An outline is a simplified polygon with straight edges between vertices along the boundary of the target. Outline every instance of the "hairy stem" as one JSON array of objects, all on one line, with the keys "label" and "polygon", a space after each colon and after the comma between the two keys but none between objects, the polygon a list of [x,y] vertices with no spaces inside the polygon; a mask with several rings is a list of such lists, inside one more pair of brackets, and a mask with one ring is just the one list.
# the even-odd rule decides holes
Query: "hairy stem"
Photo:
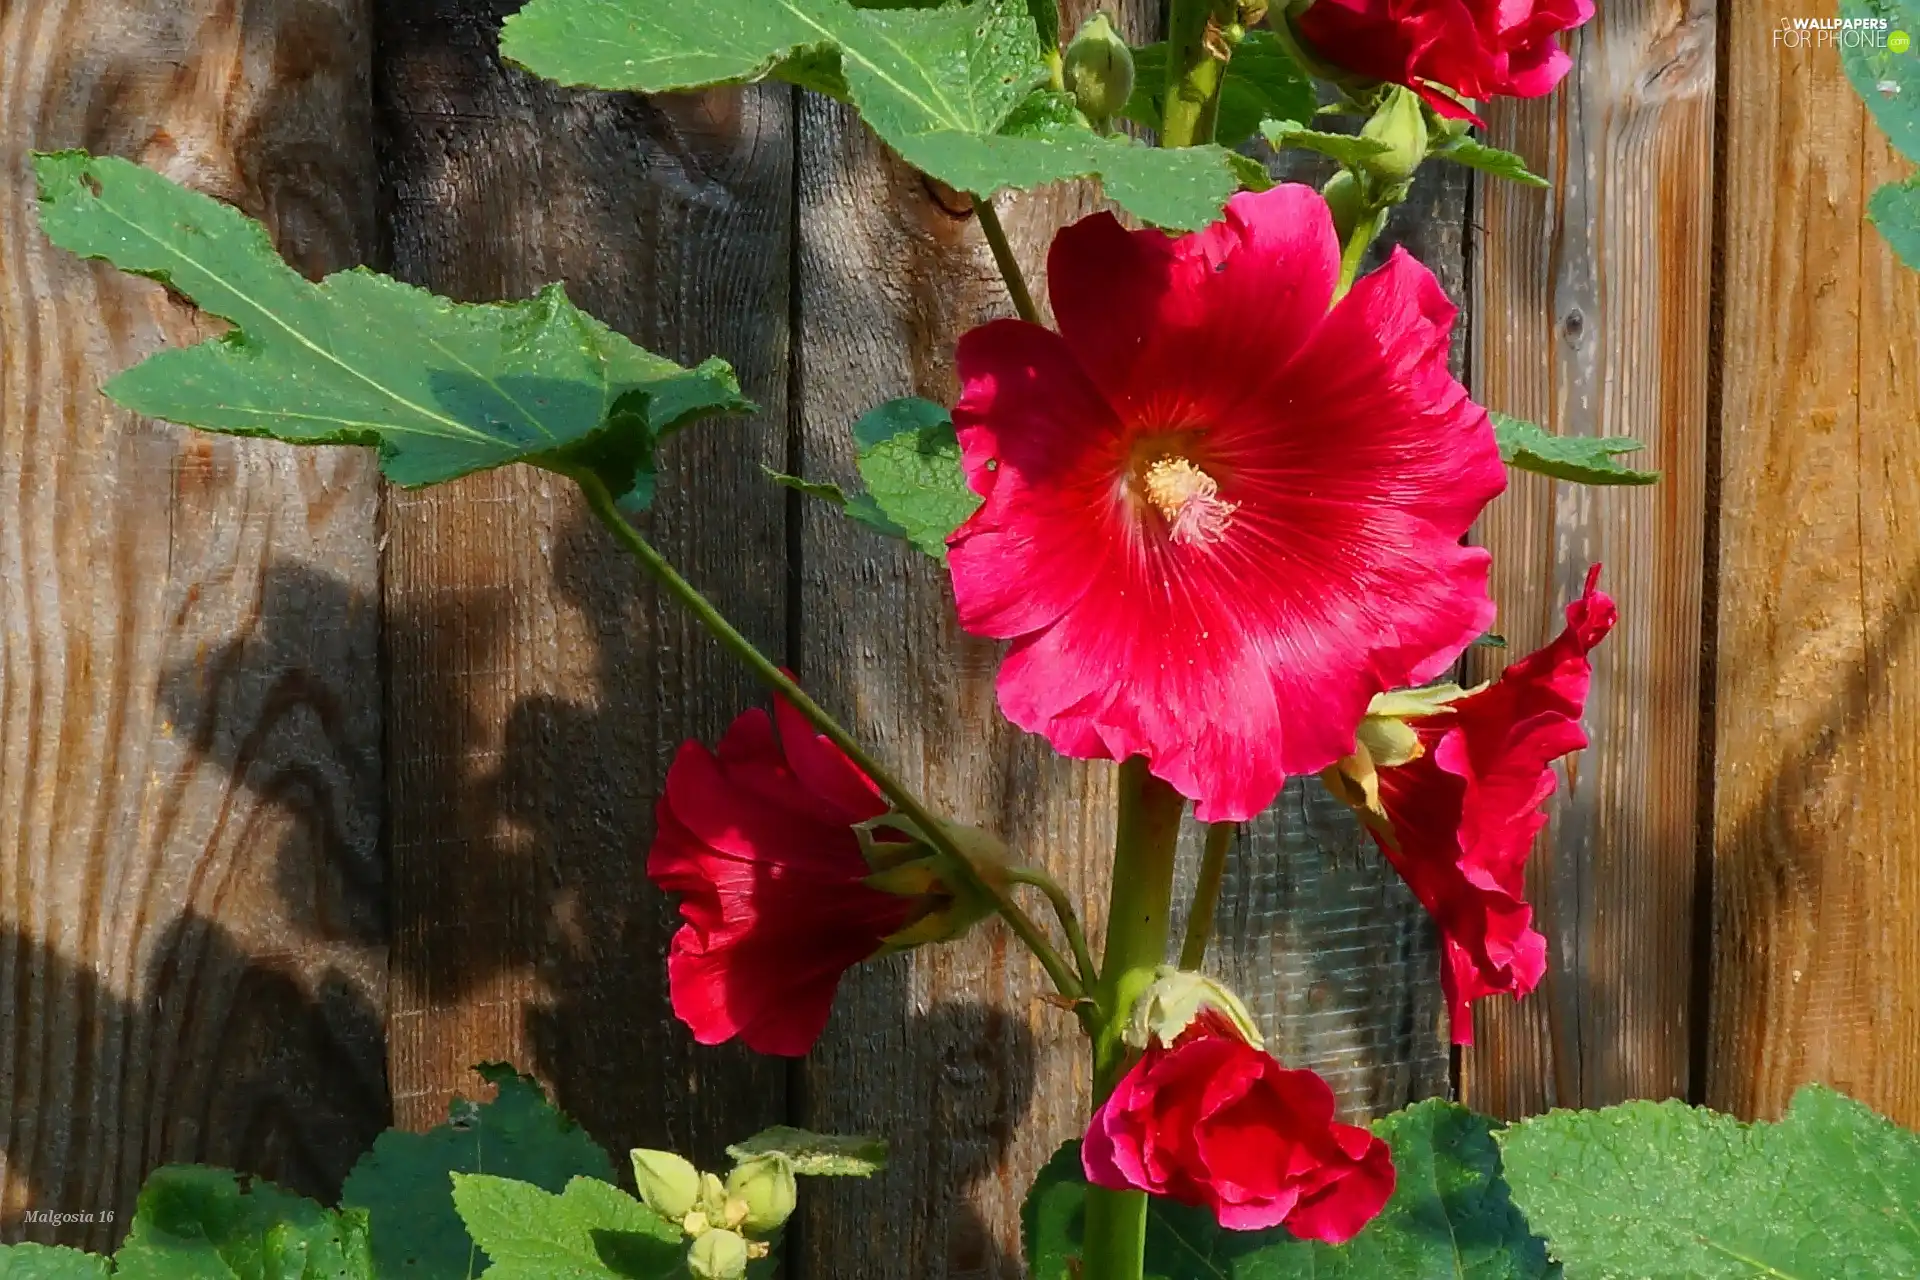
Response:
[{"label": "hairy stem", "polygon": [[[1185,799],[1168,784],[1150,775],[1145,758],[1135,757],[1124,762],[1119,769],[1120,800],[1107,936],[1094,998],[1102,1020],[1094,1045],[1094,1084],[1096,1099],[1104,1100],[1127,1070],[1129,1052],[1122,1036],[1134,1002],[1166,959],[1177,837]],[[1084,1280],[1142,1280],[1147,1197],[1138,1191],[1114,1191],[1095,1187],[1088,1191],[1083,1268]]]},{"label": "hairy stem", "polygon": [[1081,923],[1066,890],[1044,870],[1033,867],[1014,867],[1005,872],[1010,883],[1029,885],[1038,889],[1045,895],[1067,939],[1072,956],[1084,987],[1093,983],[1096,972]]},{"label": "hairy stem", "polygon": [[1209,824],[1202,865],[1192,899],[1178,965],[1183,970],[1197,971],[1203,962],[1212,931],[1215,914],[1223,880],[1226,861],[1238,824],[1223,822]]},{"label": "hairy stem", "polygon": [[1031,323],[1040,324],[1039,315],[1029,292],[1019,265],[990,197],[975,197],[974,206],[977,219],[1020,318]]},{"label": "hairy stem", "polygon": [[1167,77],[1159,141],[1164,148],[1200,145],[1213,141],[1218,98],[1224,78],[1227,51],[1220,35],[1222,27],[1234,20],[1234,5],[1213,0],[1173,0],[1169,17]]},{"label": "hairy stem", "polygon": [[593,513],[663,588],[683,605],[725,647],[784,698],[868,776],[899,812],[912,821],[958,876],[966,878],[968,888],[985,895],[1040,962],[1061,995],[1077,1000],[1085,994],[1081,984],[1032,919],[999,886],[982,877],[947,833],[941,820],[772,660],[743,635],[624,518],[604,481],[590,471],[567,472],[581,488]]}]

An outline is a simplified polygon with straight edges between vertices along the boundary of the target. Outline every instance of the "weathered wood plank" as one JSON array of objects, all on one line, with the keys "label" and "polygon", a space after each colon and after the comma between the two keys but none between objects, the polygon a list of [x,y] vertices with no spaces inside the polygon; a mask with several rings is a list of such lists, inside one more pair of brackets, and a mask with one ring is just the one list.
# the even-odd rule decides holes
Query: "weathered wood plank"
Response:
[{"label": "weathered wood plank", "polygon": [[[1815,1079],[1845,1090],[1909,1125],[1920,1124],[1920,877],[1920,763],[1910,725],[1920,682],[1914,623],[1920,609],[1920,338],[1920,277],[1900,266],[1862,214],[1869,192],[1906,170],[1857,101],[1831,48],[1783,49],[1770,42],[1775,12],[1738,0],[1729,11],[1721,445],[1712,991],[1706,1089],[1708,1103],[1754,1117],[1777,1115],[1797,1085]],[[1833,16],[1832,4],[1820,4],[1806,16]]]},{"label": "weathered wood plank", "polygon": [[[736,711],[761,697],[743,670],[651,588],[586,516],[568,485],[522,468],[389,500],[385,573],[396,926],[391,1065],[399,1120],[414,1126],[439,1120],[450,1092],[475,1086],[468,1065],[497,1057],[540,1071],[567,1107],[616,1152],[643,1141],[717,1159],[720,1147],[785,1113],[783,1066],[693,1044],[667,1006],[663,962],[676,917],[642,874],[655,800],[675,746],[689,735],[713,739]],[[466,300],[518,296],[561,278],[576,301],[644,345],[681,360],[724,355],[765,412],[749,423],[708,423],[675,439],[649,533],[758,642],[778,649],[785,637],[785,504],[757,468],[785,462],[791,150],[790,97],[777,90],[664,100],[563,91],[501,66],[495,53],[499,20],[517,1],[381,0],[379,103],[384,114],[395,270],[404,277]]]},{"label": "weathered wood plank", "polygon": [[[804,1068],[808,1123],[881,1132],[894,1141],[894,1164],[875,1184],[818,1197],[801,1238],[802,1274],[811,1277],[1018,1277],[1018,1200],[1036,1165],[1083,1126],[1089,1078],[1076,1026],[1040,1000],[1046,979],[1002,930],[989,926],[960,944],[871,967],[850,979],[828,1035]],[[799,660],[810,685],[951,814],[999,830],[1025,858],[1041,861],[1089,907],[1094,938],[1103,927],[1113,797],[1110,765],[1070,765],[1001,721],[993,700],[996,648],[957,631],[944,572],[936,565],[815,508],[802,511]],[[1435,945],[1418,907],[1338,806],[1311,784],[1298,784],[1243,837],[1227,881],[1211,963],[1247,994],[1284,1057],[1326,1071],[1349,1114],[1383,1111],[1447,1087],[1448,1054],[1440,1032]],[[851,476],[850,422],[886,397],[916,393],[952,402],[952,344],[968,326],[1012,310],[964,198],[929,187],[838,108],[804,98],[801,117],[800,450],[808,475]],[[1044,308],[1043,261],[1054,228],[1097,207],[1091,192],[1076,188],[1000,198],[1000,213]],[[1431,180],[1401,222],[1458,297],[1465,185],[1458,177]],[[1198,850],[1194,831],[1182,873],[1190,885]],[[849,1216],[873,1225],[861,1233],[842,1229]]]},{"label": "weathered wood plank", "polygon": [[[103,378],[162,346],[206,333],[158,288],[56,251],[38,230],[28,150],[80,146],[134,158],[263,217],[294,262],[312,273],[364,259],[376,241],[366,16],[362,0],[39,0],[0,7],[0,525],[0,990],[9,993],[1,1014],[0,1234],[106,1247],[123,1231],[143,1175],[165,1161],[201,1160],[255,1170],[307,1191],[328,1194],[388,1115],[380,1034],[385,999],[384,872],[378,849],[380,766],[375,475],[369,458],[204,437],[118,411],[98,393]],[[107,1216],[92,1225],[22,1226],[27,1208]]]},{"label": "weathered wood plank", "polygon": [[[1556,633],[1591,561],[1605,563],[1604,587],[1620,602],[1621,623],[1596,654],[1586,722],[1593,745],[1570,761],[1530,868],[1529,893],[1549,942],[1549,975],[1527,1002],[1483,1001],[1477,1044],[1462,1063],[1466,1099],[1501,1115],[1688,1093],[1700,734],[1699,684],[1706,484],[1715,12],[1704,0],[1616,0],[1573,40],[1575,68],[1552,99],[1493,106],[1491,142],[1518,152],[1555,185],[1547,193],[1489,180],[1480,184],[1479,238],[1472,256],[1475,289],[1474,390],[1482,403],[1572,435],[1633,435],[1649,445],[1639,462],[1665,472],[1655,488],[1594,490],[1519,475],[1477,531],[1494,552],[1498,627],[1517,657]],[[1478,676],[1493,675],[1503,659],[1494,650]]]}]

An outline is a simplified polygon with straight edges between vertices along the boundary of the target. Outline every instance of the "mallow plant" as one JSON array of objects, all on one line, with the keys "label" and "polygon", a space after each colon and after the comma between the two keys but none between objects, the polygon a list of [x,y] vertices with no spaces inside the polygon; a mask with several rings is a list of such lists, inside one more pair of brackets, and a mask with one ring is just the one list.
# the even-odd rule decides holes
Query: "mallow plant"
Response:
[{"label": "mallow plant", "polygon": [[[389,481],[419,487],[514,463],[567,477],[612,538],[768,687],[717,740],[680,747],[634,867],[675,898],[683,921],[664,963],[673,1009],[699,1042],[804,1056],[822,1033],[843,973],[874,958],[1000,927],[1030,950],[1086,1039],[1092,1086],[1085,1129],[1038,1173],[1023,1214],[1026,1263],[1035,1280],[1345,1277],[1888,1277],[1920,1273],[1920,1141],[1854,1102],[1810,1087],[1778,1123],[1750,1125],[1671,1101],[1498,1124],[1439,1099],[1360,1125],[1341,1122],[1327,1082],[1274,1056],[1236,994],[1204,972],[1213,903],[1233,831],[1304,774],[1342,800],[1434,921],[1452,1040],[1470,1043],[1476,1001],[1526,998],[1550,962],[1525,894],[1525,867],[1562,759],[1582,746],[1590,660],[1618,613],[1596,564],[1552,640],[1474,688],[1449,676],[1495,623],[1487,552],[1465,537],[1517,467],[1585,485],[1656,482],[1620,460],[1635,441],[1571,438],[1480,405],[1448,370],[1455,303],[1415,256],[1368,254],[1423,164],[1468,165],[1495,181],[1542,182],[1472,133],[1491,99],[1550,94],[1572,65],[1562,37],[1592,17],[1594,0],[1172,0],[1164,42],[1130,48],[1106,14],[1064,34],[1052,0],[971,0],[930,6],[833,0],[531,0],[503,29],[505,58],[562,84],[661,93],[776,80],[847,103],[904,160],[972,198],[978,228],[1006,280],[1008,313],[959,338],[953,403],[893,399],[852,423],[863,487],[774,478],[941,562],[961,628],[999,642],[998,709],[1061,754],[1117,771],[1118,812],[1112,862],[1104,938],[1089,938],[1081,903],[996,832],[936,808],[727,619],[647,538],[648,509],[674,437],[752,410],[720,357],[689,368],[642,350],[549,288],[527,301],[460,305],[361,269],[307,282],[242,214],[122,160],[66,151],[37,157],[43,228],[58,246],[158,280],[233,327],[220,338],[153,356],[104,388],[129,410],[208,431],[376,450]],[[156,1171],[113,1258],[30,1244],[0,1254],[13,1274],[53,1277],[738,1277],[771,1273],[801,1179],[872,1175],[885,1139],[781,1129],[742,1138],[727,1168],[701,1169],[671,1151],[632,1151],[627,1173],[510,1067],[488,1066],[498,1094],[429,1134],[385,1134],[328,1207],[231,1173],[186,1166]],[[1001,191],[1094,179],[1113,207],[1060,230],[1042,264],[1019,262],[995,211]],[[1185,937],[1172,938],[1175,839],[1188,814],[1207,830]],[[1270,182],[1262,149],[1311,150],[1332,174],[1319,186]],[[1911,257],[1911,193],[1890,187],[1874,214]],[[1875,102],[1896,141],[1915,137],[1918,92]],[[1044,269],[1051,316],[1039,312],[1025,273]],[[1858,66],[1862,86],[1913,71]]]}]

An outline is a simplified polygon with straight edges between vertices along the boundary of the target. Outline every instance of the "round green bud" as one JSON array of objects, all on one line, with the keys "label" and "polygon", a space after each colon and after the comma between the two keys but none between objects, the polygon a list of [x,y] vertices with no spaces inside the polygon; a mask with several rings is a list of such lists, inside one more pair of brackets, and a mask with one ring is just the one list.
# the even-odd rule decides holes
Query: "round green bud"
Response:
[{"label": "round green bud", "polygon": [[697,1280],[740,1280],[745,1276],[750,1256],[748,1241],[738,1233],[726,1230],[710,1230],[695,1239],[690,1246],[687,1261],[688,1272]]},{"label": "round green bud", "polygon": [[1403,86],[1394,86],[1382,104],[1362,128],[1360,136],[1385,144],[1387,150],[1366,159],[1365,168],[1387,185],[1403,183],[1409,180],[1427,153],[1428,133],[1421,102],[1417,95]]},{"label": "round green bud", "polygon": [[1077,107],[1095,127],[1102,127],[1121,112],[1132,92],[1135,74],[1132,53],[1105,12],[1097,12],[1084,22],[1066,49],[1063,64],[1063,83],[1074,98]]},{"label": "round green bud", "polygon": [[780,1227],[793,1214],[797,1200],[796,1180],[790,1158],[783,1153],[770,1152],[744,1160],[729,1175],[726,1184],[729,1195],[746,1203],[746,1214],[739,1225],[750,1234],[763,1235]]},{"label": "round green bud", "polygon": [[678,1222],[694,1208],[701,1198],[702,1180],[700,1172],[688,1161],[672,1152],[634,1148],[631,1155],[636,1182],[641,1198],[654,1212],[671,1221]]},{"label": "round green bud", "polygon": [[1351,171],[1341,168],[1324,186],[1321,193],[1329,206],[1338,239],[1344,244],[1353,232],[1364,212],[1364,198],[1358,181]]}]

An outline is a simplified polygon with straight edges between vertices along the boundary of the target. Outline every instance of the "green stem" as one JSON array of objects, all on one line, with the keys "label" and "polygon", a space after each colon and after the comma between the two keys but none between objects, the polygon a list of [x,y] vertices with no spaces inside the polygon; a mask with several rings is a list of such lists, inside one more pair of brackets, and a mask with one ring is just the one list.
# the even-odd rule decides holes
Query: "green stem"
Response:
[{"label": "green stem", "polygon": [[[1170,785],[1152,776],[1143,757],[1125,760],[1119,771],[1119,810],[1107,933],[1100,976],[1095,985],[1095,1002],[1102,1020],[1095,1042],[1094,1081],[1096,1099],[1105,1100],[1128,1067],[1129,1051],[1122,1037],[1135,1000],[1167,958],[1177,835],[1185,801]],[[1088,1189],[1082,1280],[1142,1280],[1147,1200],[1143,1192]]]},{"label": "green stem", "polygon": [[991,197],[975,197],[974,206],[976,216],[1020,318],[1031,323],[1040,324],[1040,318],[1006,234],[994,208]]},{"label": "green stem", "polygon": [[1031,867],[1016,867],[1008,870],[1006,876],[1009,882],[1028,885],[1038,889],[1045,895],[1066,936],[1072,956],[1084,987],[1094,980],[1096,968],[1092,961],[1083,928],[1069,896],[1063,887],[1042,869]]},{"label": "green stem", "polygon": [[1348,293],[1357,278],[1366,253],[1384,225],[1386,216],[1386,209],[1376,209],[1362,214],[1358,219],[1343,249],[1339,273],[1332,300],[1336,303]]},{"label": "green stem", "polygon": [[1182,970],[1197,971],[1203,963],[1211,934],[1227,858],[1238,824],[1223,822],[1209,824],[1201,868],[1194,892],[1178,964]]},{"label": "green stem", "polygon": [[1182,147],[1211,143],[1226,61],[1215,53],[1221,47],[1219,31],[1235,19],[1234,4],[1207,0],[1173,0],[1169,17],[1167,78],[1159,139],[1162,147]]},{"label": "green stem", "polygon": [[593,513],[657,581],[686,608],[724,646],[781,695],[871,779],[898,811],[911,820],[971,890],[984,894],[1040,962],[1061,995],[1078,1001],[1086,992],[1034,921],[997,885],[983,878],[946,832],[943,823],[804,690],[742,634],[619,513],[613,494],[595,472],[583,470],[566,472],[581,488]]}]

